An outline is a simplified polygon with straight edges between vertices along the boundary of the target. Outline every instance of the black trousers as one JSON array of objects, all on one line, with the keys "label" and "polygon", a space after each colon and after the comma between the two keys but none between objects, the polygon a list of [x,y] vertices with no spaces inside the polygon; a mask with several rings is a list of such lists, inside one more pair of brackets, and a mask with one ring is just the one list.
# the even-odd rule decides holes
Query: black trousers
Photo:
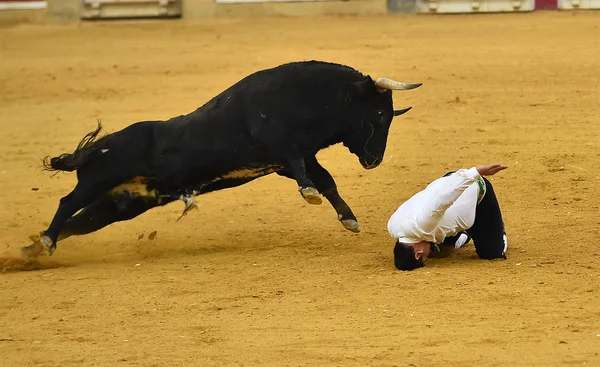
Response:
[{"label": "black trousers", "polygon": [[[496,197],[492,184],[483,176],[486,187],[486,194],[482,200],[476,208],[475,221],[471,228],[465,231],[472,239],[478,256],[483,259],[487,259],[506,258],[507,241],[505,229],[499,204]],[[456,236],[448,237],[444,241],[443,245],[454,245],[460,233]]]}]

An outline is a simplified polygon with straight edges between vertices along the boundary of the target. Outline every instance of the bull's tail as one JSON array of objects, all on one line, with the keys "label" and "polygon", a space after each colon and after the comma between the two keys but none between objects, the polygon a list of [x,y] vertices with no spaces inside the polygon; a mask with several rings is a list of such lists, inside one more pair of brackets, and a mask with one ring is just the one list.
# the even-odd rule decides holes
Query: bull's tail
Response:
[{"label": "bull's tail", "polygon": [[74,152],[70,154],[64,153],[56,157],[52,157],[48,156],[43,159],[43,165],[45,170],[52,171],[74,171],[83,166],[89,159],[92,154],[99,149],[98,145],[93,143],[97,142],[97,138],[102,129],[101,121],[98,121],[98,125],[96,129],[85,135],[78,145]]}]

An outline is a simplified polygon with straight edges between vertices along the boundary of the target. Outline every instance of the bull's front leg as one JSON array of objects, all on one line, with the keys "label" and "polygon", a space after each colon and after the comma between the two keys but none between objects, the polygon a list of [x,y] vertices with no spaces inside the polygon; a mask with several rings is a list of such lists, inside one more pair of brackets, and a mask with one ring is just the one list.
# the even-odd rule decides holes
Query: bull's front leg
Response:
[{"label": "bull's front leg", "polygon": [[316,157],[310,157],[305,160],[308,174],[315,184],[317,189],[323,194],[337,212],[338,219],[345,228],[350,231],[356,233],[360,232],[360,228],[357,219],[348,205],[339,195],[335,181],[331,175],[316,159]]},{"label": "bull's front leg", "polygon": [[320,196],[319,192],[309,177],[306,170],[305,162],[303,158],[295,158],[293,159],[289,159],[286,165],[286,169],[290,172],[293,178],[297,182],[299,191],[302,196],[307,203],[318,205],[322,203],[322,200]]}]

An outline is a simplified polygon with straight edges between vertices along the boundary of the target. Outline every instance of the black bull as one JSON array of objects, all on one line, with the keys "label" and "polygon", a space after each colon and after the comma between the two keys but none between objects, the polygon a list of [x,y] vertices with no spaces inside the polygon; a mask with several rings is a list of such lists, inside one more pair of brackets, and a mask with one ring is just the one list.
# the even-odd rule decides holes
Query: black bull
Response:
[{"label": "black bull", "polygon": [[[290,63],[254,73],[241,80],[195,111],[166,121],[148,121],[138,122],[116,132],[100,137],[101,125],[94,131],[85,136],[73,153],[44,159],[46,169],[58,171],[76,171],[78,180],[74,190],[61,199],[51,224],[39,237],[51,256],[56,247],[56,242],[73,235],[82,235],[96,231],[112,223],[131,219],[154,207],[165,205],[180,199],[185,203],[184,214],[195,205],[195,197],[212,191],[238,186],[274,172],[297,181],[301,196],[310,204],[321,204],[321,194],[331,203],[344,227],[353,232],[360,232],[356,216],[338,193],[334,179],[315,157],[319,150],[340,142],[356,155],[364,169],[376,168],[382,161],[392,118],[411,109],[393,111],[392,90],[414,89],[422,84],[405,84],[382,78],[376,81],[347,66],[322,62],[311,61]],[[38,254],[43,248],[39,242],[22,249],[25,255]]]}]

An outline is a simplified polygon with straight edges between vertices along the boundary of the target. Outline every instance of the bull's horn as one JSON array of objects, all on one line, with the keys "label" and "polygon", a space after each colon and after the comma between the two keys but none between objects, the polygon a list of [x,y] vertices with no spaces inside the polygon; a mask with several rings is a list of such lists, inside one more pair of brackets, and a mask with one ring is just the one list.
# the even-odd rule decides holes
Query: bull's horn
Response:
[{"label": "bull's horn", "polygon": [[398,116],[403,114],[407,112],[413,108],[411,107],[409,107],[404,109],[398,110],[394,110],[393,114],[394,116]]},{"label": "bull's horn", "polygon": [[380,78],[375,81],[375,85],[380,92],[384,92],[387,90],[409,90],[414,89],[420,87],[423,83],[410,84],[412,83],[403,83],[395,81],[390,79],[384,78]]}]

